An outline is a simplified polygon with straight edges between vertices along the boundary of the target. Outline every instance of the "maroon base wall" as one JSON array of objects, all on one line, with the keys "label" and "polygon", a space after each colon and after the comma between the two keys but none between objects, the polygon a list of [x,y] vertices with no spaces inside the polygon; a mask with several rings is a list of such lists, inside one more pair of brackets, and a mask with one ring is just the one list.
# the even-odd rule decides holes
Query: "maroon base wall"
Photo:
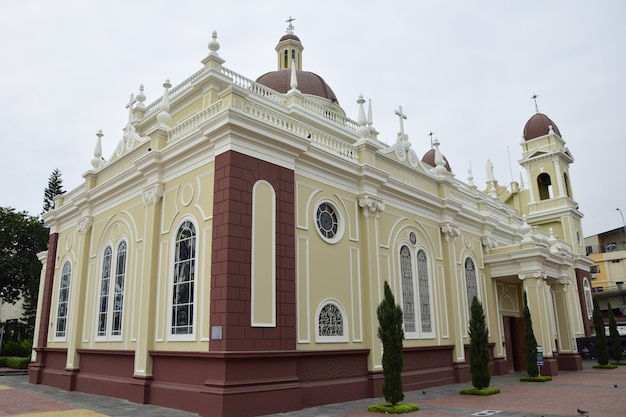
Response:
[{"label": "maroon base wall", "polygon": [[568,353],[559,353],[557,357],[558,370],[565,371],[578,371],[583,369],[582,357],[578,354]]},{"label": "maroon base wall", "polygon": [[[151,378],[133,378],[134,351],[80,350],[80,370],[65,371],[66,350],[44,348],[37,354],[42,361],[29,369],[31,383],[40,383],[64,389],[117,397],[140,403],[147,403],[194,412],[207,417],[242,417],[286,412],[319,405],[382,396],[382,371],[368,371],[369,350],[313,351],[221,352],[151,352],[153,363],[153,374]],[[439,347],[405,348],[403,377],[404,389],[408,391],[461,382],[469,381],[469,366],[465,363],[453,363],[452,346]],[[499,374],[497,360],[490,365]]]}]

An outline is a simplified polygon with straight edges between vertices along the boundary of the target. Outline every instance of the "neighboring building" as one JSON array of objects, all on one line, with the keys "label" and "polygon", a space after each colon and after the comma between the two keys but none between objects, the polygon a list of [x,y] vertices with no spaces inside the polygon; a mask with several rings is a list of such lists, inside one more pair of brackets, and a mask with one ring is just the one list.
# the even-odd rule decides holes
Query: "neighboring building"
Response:
[{"label": "neighboring building", "polygon": [[620,327],[620,333],[626,336],[626,231],[624,227],[615,229],[585,238],[586,253],[594,261],[590,268],[590,286],[594,296],[604,314],[608,311],[608,304],[610,303]]},{"label": "neighboring building", "polygon": [[[544,348],[543,375],[583,368],[575,339],[590,335],[591,321],[582,286],[591,264],[582,241],[581,217],[568,173],[573,158],[554,122],[539,112],[525,123],[521,161],[529,180],[528,190],[515,181],[508,187],[499,185],[488,162],[486,191],[456,178],[436,139],[421,159],[411,145],[400,120],[400,132],[390,146],[380,141],[362,99],[343,107],[321,76],[303,70],[302,44],[291,28],[277,43],[278,70],[263,75],[255,82],[223,66],[215,33],[202,68],[173,89],[167,81],[163,96],[146,107],[143,90],[129,103],[129,120],[115,153],[105,162],[101,157],[99,134],[91,169],[84,174],[84,184],[56,198],[55,209],[44,216],[51,229],[49,252],[45,256],[33,363],[29,381],[194,411],[204,416],[240,416],[266,414],[379,395],[382,382],[381,351],[376,313],[387,280],[404,312],[404,389],[409,390],[470,380],[468,360],[469,304],[475,295],[482,301],[488,323],[495,376],[525,369],[522,294],[527,291],[536,339]],[[357,114],[357,122],[347,117],[345,110]]]}]

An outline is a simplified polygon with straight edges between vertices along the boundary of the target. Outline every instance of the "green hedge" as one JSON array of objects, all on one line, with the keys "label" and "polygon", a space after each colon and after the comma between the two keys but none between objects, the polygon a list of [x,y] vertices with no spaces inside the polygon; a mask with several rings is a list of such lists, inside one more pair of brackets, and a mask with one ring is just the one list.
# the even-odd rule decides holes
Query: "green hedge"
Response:
[{"label": "green hedge", "polygon": [[17,369],[27,369],[30,362],[30,357],[26,357],[2,356],[0,359],[0,367],[7,367]]},{"label": "green hedge", "polygon": [[30,357],[32,349],[32,340],[24,340],[17,342],[10,340],[3,343],[2,348],[0,355],[8,357],[12,356],[19,357]]}]

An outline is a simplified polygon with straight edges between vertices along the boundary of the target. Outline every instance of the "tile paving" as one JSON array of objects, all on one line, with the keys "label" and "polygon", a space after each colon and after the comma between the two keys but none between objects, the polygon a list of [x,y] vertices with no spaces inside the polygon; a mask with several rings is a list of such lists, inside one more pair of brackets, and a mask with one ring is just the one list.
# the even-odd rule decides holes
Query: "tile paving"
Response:
[{"label": "tile paving", "polygon": [[[561,372],[551,382],[543,383],[519,382],[520,373],[493,377],[490,386],[500,388],[501,394],[484,397],[459,395],[459,391],[472,385],[468,383],[450,385],[405,393],[405,402],[416,403],[420,408],[418,412],[403,414],[408,417],[448,417],[471,416],[516,417],[581,417],[577,409],[588,411],[586,417],[626,417],[626,366],[611,370],[592,369],[595,362],[585,360],[583,372]],[[0,371],[0,416],[66,417],[192,417],[198,414],[149,405],[138,404],[114,398],[76,392],[70,392],[47,386],[29,384],[26,375],[3,375]],[[368,405],[383,401],[381,397],[309,408],[297,411],[275,414],[265,417],[375,417],[379,414],[366,412]]]}]

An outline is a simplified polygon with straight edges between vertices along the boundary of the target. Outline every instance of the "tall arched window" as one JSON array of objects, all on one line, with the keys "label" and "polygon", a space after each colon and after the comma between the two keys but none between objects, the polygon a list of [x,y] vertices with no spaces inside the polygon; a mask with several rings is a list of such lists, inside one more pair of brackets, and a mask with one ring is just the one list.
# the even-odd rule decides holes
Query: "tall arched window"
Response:
[{"label": "tall arched window", "polygon": [[[100,291],[98,318],[98,326],[97,337],[116,336],[121,336],[122,334],[124,291],[126,271],[127,245],[126,241],[122,241],[118,244],[116,256],[113,258],[112,247],[108,244],[104,251]],[[112,302],[109,298],[112,293]],[[115,275],[112,277],[113,270]]]},{"label": "tall arched window", "polygon": [[97,336],[106,336],[108,312],[109,294],[110,278],[111,274],[112,252],[111,246],[107,245],[105,249],[103,260],[102,274],[100,284],[99,310],[98,317],[98,327]]},{"label": "tall arched window", "polygon": [[71,265],[69,261],[66,261],[63,266],[60,279],[59,292],[55,337],[60,338],[64,338],[66,337],[69,300],[69,296],[71,280]]},{"label": "tall arched window", "polygon": [[411,253],[407,245],[403,245],[400,249],[400,266],[401,278],[402,296],[403,314],[404,328],[405,332],[415,332],[416,328],[415,321],[414,290]]},{"label": "tall arched window", "polygon": [[420,317],[422,332],[428,333],[432,332],[431,308],[430,301],[430,296],[429,281],[427,259],[426,254],[423,250],[419,250],[417,256],[418,285],[420,304]]},{"label": "tall arched window", "polygon": [[587,316],[591,319],[593,315],[593,306],[592,293],[591,286],[587,278],[583,278],[583,287],[586,310]]},{"label": "tall arched window", "polygon": [[475,265],[472,259],[468,257],[465,261],[465,269],[466,287],[468,307],[468,310],[471,310],[471,306],[473,298],[478,296],[477,278],[476,277]]},{"label": "tall arched window", "polygon": [[289,53],[287,49],[285,49],[284,52],[284,61],[283,65],[286,70],[289,66],[288,64],[289,62]]},{"label": "tall arched window", "polygon": [[546,173],[541,173],[537,178],[537,183],[539,194],[540,200],[544,200],[552,198],[552,187],[550,175]]},{"label": "tall arched window", "polygon": [[195,275],[196,251],[196,235],[195,226],[189,221],[185,221],[180,227],[176,236],[175,250],[173,288],[172,295],[171,333],[174,335],[189,334],[193,334],[194,324],[193,320],[194,312],[194,297]]}]

